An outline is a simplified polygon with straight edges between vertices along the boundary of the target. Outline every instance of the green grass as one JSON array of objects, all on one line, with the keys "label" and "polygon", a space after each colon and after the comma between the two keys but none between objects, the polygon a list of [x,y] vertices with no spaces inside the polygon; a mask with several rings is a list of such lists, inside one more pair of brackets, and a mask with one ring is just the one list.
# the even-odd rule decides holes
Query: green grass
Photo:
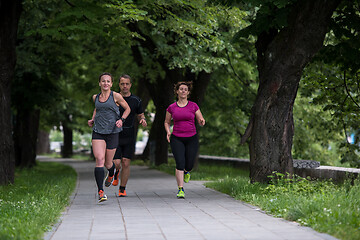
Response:
[{"label": "green grass", "polygon": [[[92,159],[90,155],[88,154],[77,153],[75,154],[74,154],[70,157],[73,159],[84,161],[91,161]],[[47,154],[43,154],[41,155],[47,157],[52,158],[62,158],[61,154],[57,153],[51,153]]]},{"label": "green grass", "polygon": [[[251,184],[249,180],[249,172],[229,166],[220,166],[212,164],[200,165],[191,174],[191,180],[214,180],[205,184],[206,186],[227,194],[237,199],[254,205],[274,216],[297,222],[301,224],[312,228],[320,232],[326,233],[340,239],[349,240],[360,239],[360,179],[356,180],[352,186],[349,180],[343,184],[336,185],[329,181],[311,181],[299,177],[294,181],[290,181],[286,179],[275,181],[268,185],[259,183]],[[174,175],[175,166],[173,160],[169,158],[169,164],[164,164],[154,168]]]},{"label": "green grass", "polygon": [[[249,176],[249,172],[238,168],[234,168],[231,164],[223,163],[225,164],[213,164],[199,165],[197,169],[192,171],[191,172],[191,180],[212,181],[225,178],[228,177],[236,177],[240,175],[244,176]],[[175,174],[175,162],[173,158],[169,158],[168,160],[168,164],[163,164],[159,166],[150,166],[153,168],[167,173],[173,175]]]},{"label": "green grass", "polygon": [[46,231],[50,230],[52,226],[59,218],[62,212],[69,203],[69,197],[75,188],[77,175],[75,171],[70,167],[59,163],[37,162],[37,166],[31,169],[16,169],[15,176],[15,183],[7,186],[0,186],[0,239],[42,239]]}]

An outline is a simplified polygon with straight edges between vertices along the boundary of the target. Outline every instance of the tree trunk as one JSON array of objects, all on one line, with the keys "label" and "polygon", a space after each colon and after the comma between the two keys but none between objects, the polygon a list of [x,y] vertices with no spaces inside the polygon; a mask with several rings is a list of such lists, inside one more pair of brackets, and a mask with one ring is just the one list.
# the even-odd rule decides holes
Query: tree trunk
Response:
[{"label": "tree trunk", "polygon": [[73,131],[68,125],[68,123],[64,123],[63,121],[62,125],[63,129],[63,145],[61,150],[61,154],[62,158],[68,158],[72,157],[73,153],[73,143],[72,145],[73,139]]},{"label": "tree trunk", "polygon": [[16,162],[16,166],[23,168],[30,168],[36,165],[36,157],[37,135],[39,126],[40,114],[40,110],[19,109],[18,114],[16,117],[16,127],[14,131],[15,152]]},{"label": "tree trunk", "polygon": [[37,154],[46,154],[50,153],[50,144],[49,133],[47,131],[43,130],[39,130],[38,134],[37,147]]},{"label": "tree trunk", "polygon": [[150,131],[148,143],[151,143],[156,146],[154,152],[155,156],[155,165],[159,165],[168,162],[168,143],[166,139],[166,132],[164,126],[165,115],[167,107],[174,101],[173,89],[174,83],[182,79],[183,74],[181,69],[175,69],[173,70],[167,70],[166,73],[165,79],[159,79],[154,83],[146,82],[147,88],[153,101],[156,108],[156,113],[155,118]]},{"label": "tree trunk", "polygon": [[291,151],[294,131],[293,114],[293,106],[302,72],[305,66],[320,49],[322,47],[324,38],[333,12],[341,1],[339,0],[306,0],[295,3],[288,17],[288,26],[279,31],[274,29],[260,34],[257,41],[256,46],[258,58],[257,60],[259,75],[259,87],[256,99],[253,106],[251,120],[242,140],[242,144],[251,135],[250,146],[250,177],[252,182],[268,182],[270,176],[274,171],[291,175],[293,172],[293,167]]},{"label": "tree trunk", "polygon": [[0,114],[0,172],[0,185],[5,185],[9,183],[14,183],[15,160],[14,156],[11,115],[11,82],[14,76],[14,70],[16,62],[16,57],[15,50],[16,44],[18,23],[21,12],[21,0],[15,0],[11,1],[5,0],[0,0]]}]

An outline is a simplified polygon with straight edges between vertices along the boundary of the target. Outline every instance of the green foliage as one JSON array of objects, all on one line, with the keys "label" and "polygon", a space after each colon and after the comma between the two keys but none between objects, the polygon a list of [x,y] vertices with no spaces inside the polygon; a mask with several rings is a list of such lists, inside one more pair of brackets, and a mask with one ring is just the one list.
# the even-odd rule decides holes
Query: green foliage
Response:
[{"label": "green foliage", "polygon": [[292,153],[294,159],[305,159],[319,161],[323,165],[341,166],[340,159],[338,143],[343,141],[344,138],[341,134],[341,129],[335,120],[334,122],[331,111],[324,111],[322,105],[314,102],[314,91],[303,86],[304,80],[300,85],[298,94],[294,106],[294,133]]},{"label": "green foliage", "polygon": [[[310,126],[316,126],[319,119],[324,119],[316,128],[322,130],[317,132],[317,136],[321,137],[323,140],[328,139],[328,143],[332,142],[337,155],[341,157],[341,162],[350,164],[350,166],[356,167],[360,167],[360,158],[358,153],[360,149],[358,138],[358,133],[360,106],[359,108],[360,98],[360,94],[357,74],[354,75],[347,71],[342,71],[338,66],[316,61],[306,69],[301,90],[301,95],[305,96],[312,105],[317,105],[316,116],[315,115]],[[347,139],[351,134],[355,134],[355,144],[350,144]],[[328,144],[329,148],[332,144]]]},{"label": "green foliage", "polygon": [[264,1],[252,0],[244,1],[243,7],[249,10],[250,14],[248,20],[252,23],[247,27],[241,30],[234,36],[234,41],[237,41],[241,38],[246,38],[250,36],[250,35],[257,36],[264,32],[269,32],[270,29],[275,29],[280,30],[288,25],[287,20],[292,7],[296,0],[270,0]]},{"label": "green foliage", "polygon": [[[341,157],[341,162],[348,164],[353,167],[360,167],[360,159],[359,124],[360,102],[360,93],[359,80],[360,66],[357,60],[360,51],[359,30],[357,26],[360,21],[359,5],[359,1],[342,1],[334,14],[331,29],[327,35],[324,48],[319,52],[312,63],[305,71],[303,93],[310,97],[312,103],[322,106],[323,111],[331,114],[331,119],[325,124],[328,126],[333,125],[327,130],[343,138],[337,140],[335,146],[337,154]],[[353,135],[355,140],[354,143],[350,143],[347,138]],[[315,93],[312,89],[316,89]],[[337,129],[334,125],[338,125]]]},{"label": "green foliage", "polygon": [[335,12],[333,17],[333,21],[331,25],[331,31],[327,35],[327,39],[325,43],[326,47],[321,51],[318,57],[322,59],[327,63],[335,65],[341,67],[341,70],[350,71],[352,75],[356,73],[360,68],[360,64],[358,60],[358,57],[360,53],[359,28],[358,25],[360,22],[359,1],[342,1],[340,5]]},{"label": "green foliage", "polygon": [[1,213],[0,220],[0,239],[41,239],[46,231],[50,230],[51,225],[55,223],[64,209],[69,203],[69,197],[75,187],[76,179],[76,173],[71,167],[56,163],[50,163],[38,162],[37,166],[31,169],[17,169],[15,175],[15,184],[7,186],[0,186],[0,209]]},{"label": "green foliage", "polygon": [[285,174],[274,172],[273,175],[269,176],[270,180],[270,184],[264,189],[264,193],[271,195],[271,194],[288,193],[296,192],[301,195],[315,193],[319,193],[326,194],[326,192],[331,190],[335,185],[330,181],[310,181],[310,178],[303,178],[299,176],[295,175],[290,179],[289,174]]},{"label": "green foliage", "polygon": [[36,32],[44,35],[48,35],[56,39],[69,39],[83,35],[94,35],[112,41],[117,37],[121,37],[128,42],[130,38],[126,39],[126,35],[130,37],[134,35],[125,26],[126,22],[144,20],[147,12],[140,10],[130,1],[111,1],[105,2],[89,0],[79,0],[73,3],[67,2],[62,4],[60,11],[56,9],[51,9],[51,14],[50,16],[41,29],[36,29],[31,32]]},{"label": "green foliage", "polygon": [[[253,44],[254,39],[243,40],[230,44],[230,41],[238,30],[245,27],[248,23],[244,20],[246,13],[235,8],[231,8],[224,12],[230,14],[226,17],[222,15],[218,16],[219,28],[228,30],[221,33],[221,37],[226,44],[224,50],[217,53],[219,56],[223,56],[227,62],[223,67],[217,69],[213,72],[211,81],[207,89],[207,93],[201,108],[204,116],[207,122],[204,127],[199,129],[200,135],[200,154],[248,158],[248,146],[239,144],[241,135],[246,129],[251,111],[252,105],[255,99],[257,86],[256,53]],[[237,26],[234,22],[238,22]]]},{"label": "green foliage", "polygon": [[51,130],[49,134],[49,138],[51,142],[57,141],[58,142],[63,140],[63,133],[61,131],[55,130]]},{"label": "green foliage", "polygon": [[[220,74],[214,76],[216,80],[211,82],[207,91],[214,94],[206,94],[202,109],[203,114],[207,122],[204,127],[199,129],[200,137],[200,154],[223,156],[248,158],[248,145],[240,145],[240,141],[239,137],[245,130],[248,122],[252,104],[255,98],[255,86],[246,87],[240,84],[237,80],[229,78],[225,78],[225,74],[220,76]],[[244,68],[244,72],[238,71],[246,77],[246,68]],[[251,79],[253,77],[249,74],[247,77]]]},{"label": "green foliage", "polygon": [[[42,37],[37,34],[29,35],[29,31],[41,28],[44,21],[51,12],[50,8],[56,8],[57,3],[48,3],[45,6],[38,2],[25,1],[23,4],[23,13],[19,21],[17,55],[17,65],[12,90],[12,102],[15,112],[23,109],[30,110],[41,108],[48,108],[52,106],[58,96],[58,88],[56,84],[56,77],[62,70],[62,64],[63,56],[69,53],[66,50],[67,45],[58,41],[54,41],[48,37]],[[59,46],[65,47],[65,50],[60,48]],[[60,57],[60,52],[62,53]]]}]

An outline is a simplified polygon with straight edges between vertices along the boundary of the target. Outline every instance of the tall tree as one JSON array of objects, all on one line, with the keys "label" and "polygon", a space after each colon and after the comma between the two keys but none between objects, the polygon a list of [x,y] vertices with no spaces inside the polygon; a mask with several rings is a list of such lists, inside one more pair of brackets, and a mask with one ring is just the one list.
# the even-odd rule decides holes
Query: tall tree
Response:
[{"label": "tall tree", "polygon": [[194,87],[191,98],[201,105],[208,84],[210,80],[211,72],[219,66],[226,63],[223,56],[218,57],[217,53],[224,49],[224,42],[219,39],[217,31],[220,29],[217,19],[219,11],[222,15],[225,11],[221,8],[206,6],[206,2],[194,0],[193,1],[183,2],[173,1],[169,2],[156,1],[150,4],[146,1],[138,1],[136,6],[147,11],[147,18],[152,20],[145,22],[135,22],[128,25],[130,30],[137,33],[139,37],[132,47],[134,59],[143,70],[143,77],[146,81],[146,85],[156,108],[156,114],[150,133],[148,145],[145,150],[145,154],[149,152],[149,145],[156,147],[154,151],[156,156],[155,163],[157,165],[167,162],[168,148],[165,131],[163,125],[166,109],[170,103],[174,101],[173,88],[174,83],[181,81],[193,81]]},{"label": "tall tree", "polygon": [[251,32],[257,36],[256,48],[257,52],[257,63],[259,75],[259,86],[256,99],[252,109],[252,114],[249,124],[241,141],[243,144],[250,136],[250,181],[267,182],[273,171],[293,174],[293,165],[291,151],[294,131],[293,114],[293,106],[302,72],[304,68],[323,45],[324,38],[330,24],[332,15],[341,0],[305,0],[303,1],[266,1],[261,6],[252,25],[245,30]]},{"label": "tall tree", "polygon": [[11,105],[11,83],[13,79],[16,60],[16,56],[15,52],[17,36],[18,23],[21,13],[21,0],[10,1],[2,0],[0,2],[0,97],[0,129],[2,129],[0,132],[0,184],[2,185],[14,182],[14,176],[15,164],[13,144],[12,133],[11,113],[10,109]]}]

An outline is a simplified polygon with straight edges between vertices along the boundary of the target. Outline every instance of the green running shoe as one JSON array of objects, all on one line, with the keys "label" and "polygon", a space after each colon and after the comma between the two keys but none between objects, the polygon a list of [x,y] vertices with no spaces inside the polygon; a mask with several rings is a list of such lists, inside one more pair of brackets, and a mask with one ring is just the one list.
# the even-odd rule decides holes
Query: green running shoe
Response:
[{"label": "green running shoe", "polygon": [[186,172],[184,175],[184,182],[187,183],[189,182],[191,174],[190,176],[190,172]]},{"label": "green running shoe", "polygon": [[177,198],[183,198],[181,199],[185,198],[185,193],[183,189],[179,189],[178,193],[177,194]]}]

